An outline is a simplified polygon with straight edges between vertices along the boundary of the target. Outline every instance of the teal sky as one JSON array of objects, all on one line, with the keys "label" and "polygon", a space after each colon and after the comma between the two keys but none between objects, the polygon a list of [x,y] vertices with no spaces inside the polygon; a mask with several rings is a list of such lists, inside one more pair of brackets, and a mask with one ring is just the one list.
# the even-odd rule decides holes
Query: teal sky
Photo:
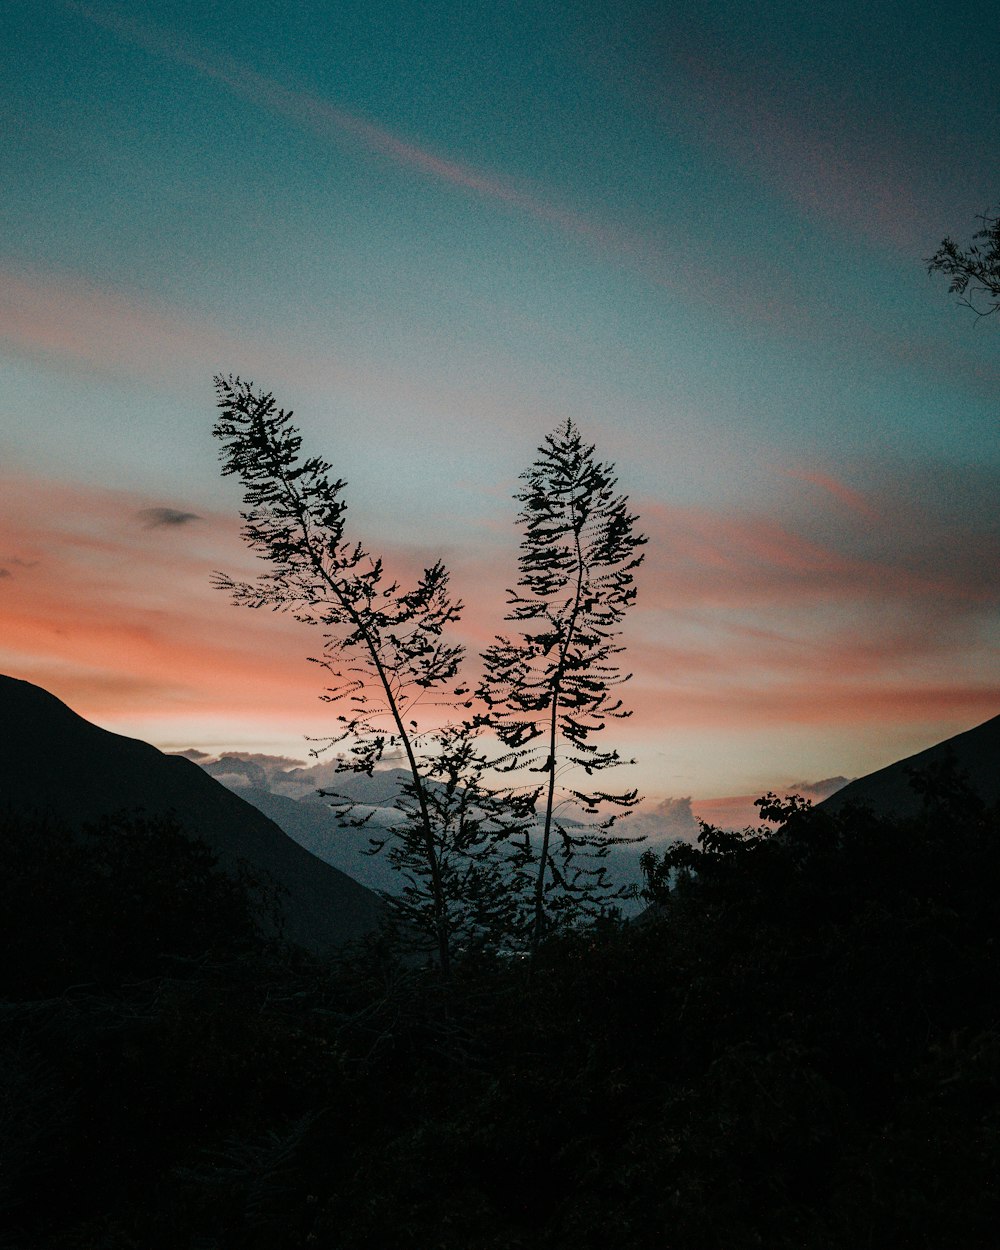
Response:
[{"label": "teal sky", "polygon": [[650,538],[637,609],[625,633],[635,671],[628,736],[650,794],[725,794],[877,767],[1000,711],[997,639],[1000,326],[959,308],[924,263],[946,233],[966,242],[980,213],[1000,203],[999,10],[995,4],[554,4],[319,3],[7,0],[0,14],[0,668],[42,683],[101,724],[170,746],[290,750],[323,726],[309,644],[280,621],[244,621],[206,586],[210,568],[239,561],[236,489],[220,479],[211,436],[214,372],[241,372],[296,410],[307,443],[346,476],[355,530],[405,570],[442,553],[469,608],[466,634],[474,651],[498,628],[517,553],[511,493],[544,434],[569,415],[613,462]]}]

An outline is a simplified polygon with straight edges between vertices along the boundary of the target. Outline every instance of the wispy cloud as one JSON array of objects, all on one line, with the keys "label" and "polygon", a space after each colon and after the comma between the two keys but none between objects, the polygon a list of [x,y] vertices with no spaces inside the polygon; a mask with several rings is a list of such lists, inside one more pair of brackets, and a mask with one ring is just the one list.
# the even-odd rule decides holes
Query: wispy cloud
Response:
[{"label": "wispy cloud", "polygon": [[[928,492],[919,476],[887,478],[876,497],[847,487],[839,475],[805,469],[790,474],[819,489],[784,495],[780,512],[749,508],[681,508],[639,501],[638,508],[650,539],[627,656],[637,676],[629,698],[636,710],[636,722],[654,720],[664,729],[732,726],[738,719],[755,726],[945,723],[946,730],[984,718],[1000,706],[1000,675],[996,662],[996,618],[1000,600],[1000,540],[987,515],[971,505],[964,515],[947,513],[952,503],[948,491]],[[843,525],[845,507],[859,524]]]},{"label": "wispy cloud", "polygon": [[256,105],[323,136],[351,140],[405,168],[473,194],[515,208],[571,234],[604,245],[620,242],[620,236],[609,228],[536,195],[512,181],[439,154],[370,119],[308,91],[294,88],[256,71],[224,53],[209,48],[175,31],[168,32],[111,10],[75,0],[62,0],[66,8],[137,46],[192,69]]},{"label": "wispy cloud", "polygon": [[164,305],[158,306],[73,275],[20,271],[9,266],[0,268],[0,340],[12,348],[37,357],[58,359],[113,373],[125,372],[151,381],[168,381],[182,365],[210,369],[220,360],[244,358],[246,348],[240,341],[203,317]]},{"label": "wispy cloud", "polygon": [[[278,333],[264,337],[168,301],[148,299],[77,274],[25,270],[0,259],[0,346],[31,359],[84,373],[127,378],[165,388],[185,388],[196,377],[201,388],[219,371],[240,373],[276,390],[287,383],[328,396],[332,392],[388,406],[423,423],[429,415],[466,422],[471,415],[495,426],[521,422],[525,430],[537,428],[538,403],[530,404],[516,381],[485,386],[449,376],[430,380],[415,377],[404,366],[394,367],[373,356],[341,352],[322,332],[290,342]],[[553,425],[559,413],[546,418]]]},{"label": "wispy cloud", "polygon": [[[785,338],[835,345],[845,356],[878,355],[927,373],[947,372],[964,387],[982,395],[994,386],[995,378],[981,376],[983,364],[931,343],[905,358],[906,342],[869,326],[864,319],[818,306],[769,259],[719,256],[712,242],[673,226],[668,238],[655,229],[635,228],[569,207],[515,179],[441,153],[310,90],[290,86],[176,30],[167,30],[108,7],[79,0],[60,0],[65,8],[134,46],[189,69],[236,96],[300,128],[341,145],[347,143],[423,178],[524,214],[588,245],[600,259],[629,271],[645,283],[681,297],[685,303],[707,306],[743,326]],[[892,155],[868,144],[854,154],[841,150],[845,138],[807,108],[800,116],[781,93],[761,79],[743,80],[693,52],[679,54],[671,64],[669,106],[694,119],[710,141],[727,146],[780,186],[813,217],[822,215],[897,244],[902,229],[911,254],[928,242],[910,204],[910,175],[892,172]],[[59,346],[72,351],[74,336],[69,334]],[[44,327],[36,327],[33,337],[44,337]],[[214,359],[235,359],[233,350]]]},{"label": "wispy cloud", "polygon": [[202,519],[197,513],[162,506],[139,509],[135,515],[143,522],[145,528],[149,529],[160,528],[177,528]]},{"label": "wispy cloud", "polygon": [[[787,609],[794,605],[829,605],[844,601],[872,602],[925,600],[936,604],[943,621],[964,607],[986,610],[997,601],[998,585],[988,563],[1000,546],[997,537],[984,523],[952,524],[929,550],[924,534],[906,530],[916,518],[902,513],[878,532],[866,529],[860,544],[836,521],[819,524],[819,500],[798,522],[780,521],[765,512],[674,506],[651,501],[640,504],[643,524],[660,554],[655,578],[645,574],[644,597],[660,607],[724,605],[730,607]],[[811,536],[814,530],[823,530],[826,539]]]},{"label": "wispy cloud", "polygon": [[799,479],[819,488],[835,498],[866,520],[877,521],[879,515],[861,493],[830,475],[816,470],[794,469],[782,470],[787,476]]},{"label": "wispy cloud", "polygon": [[711,56],[692,51],[678,53],[672,64],[683,80],[683,91],[676,82],[669,100],[700,128],[702,136],[725,150],[803,210],[864,235],[876,243],[904,248],[909,252],[922,245],[927,216],[916,189],[926,181],[898,155],[903,145],[882,140],[882,129],[847,116],[843,100],[834,114],[778,64],[756,64],[752,75],[719,64]]},{"label": "wispy cloud", "polygon": [[62,683],[58,693],[75,695],[82,713],[107,716],[156,708],[193,711],[222,707],[256,716],[266,707],[279,723],[286,718],[288,700],[310,688],[303,646],[289,643],[292,622],[270,614],[238,613],[209,584],[214,567],[244,568],[247,557],[237,536],[235,520],[202,513],[197,543],[165,544],[156,541],[148,528],[133,523],[147,509],[133,492],[88,488],[66,482],[6,476],[0,489],[0,526],[41,560],[30,573],[18,578],[0,605],[0,665],[19,675],[44,682],[50,677]]},{"label": "wispy cloud", "polygon": [[668,242],[651,232],[629,227],[569,208],[511,178],[441,154],[373,120],[310,91],[294,87],[259,72],[223,52],[205,46],[176,30],[168,31],[107,8],[74,0],[61,0],[65,7],[135,46],[190,69],[254,105],[320,137],[351,144],[425,178],[526,215],[588,245],[604,259],[629,269],[644,281],[698,303],[720,308],[740,320],[784,330],[789,324],[801,324],[805,309],[775,293],[741,288],[729,266],[713,266],[706,252],[699,258],[691,241],[679,238],[675,228]]}]

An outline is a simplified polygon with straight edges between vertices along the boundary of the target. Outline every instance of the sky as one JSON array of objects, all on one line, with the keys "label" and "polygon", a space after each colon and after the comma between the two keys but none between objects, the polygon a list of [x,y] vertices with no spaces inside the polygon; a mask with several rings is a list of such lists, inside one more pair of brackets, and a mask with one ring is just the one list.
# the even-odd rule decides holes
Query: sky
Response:
[{"label": "sky", "polygon": [[294,409],[306,450],[325,456],[347,482],[348,528],[404,577],[441,557],[467,607],[461,628],[471,659],[504,625],[505,591],[517,577],[516,483],[546,434],[570,417],[616,471],[649,542],[624,637],[632,718],[605,733],[638,761],[626,779],[650,797],[739,795],[873,770],[1000,713],[1000,522],[998,518],[1000,324],[963,310],[925,263],[946,234],[967,243],[982,213],[1000,204],[1000,131],[996,95],[1000,10],[994,3],[783,2],[569,3],[216,0],[4,0],[0,31],[0,671],[41,684],[99,725],[173,749],[265,751],[302,758],[331,723],[310,633],[283,616],[236,608],[209,584],[212,570],[253,570],[239,536],[239,486],[218,473],[212,376],[236,372]]}]

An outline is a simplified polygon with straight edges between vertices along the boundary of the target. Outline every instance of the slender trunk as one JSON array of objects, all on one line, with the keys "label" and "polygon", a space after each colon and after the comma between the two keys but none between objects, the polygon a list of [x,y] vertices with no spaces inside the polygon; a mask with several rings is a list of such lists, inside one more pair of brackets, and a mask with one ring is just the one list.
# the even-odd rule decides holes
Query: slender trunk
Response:
[{"label": "slender trunk", "polygon": [[442,977],[447,982],[450,977],[450,956],[444,894],[423,778],[419,771],[411,740],[404,723],[381,658],[365,624],[353,606],[346,601],[342,589],[324,566],[320,555],[314,548],[298,494],[291,483],[279,472],[282,481],[295,504],[304,543],[314,569],[330,588],[353,624],[362,635],[377,673],[405,752],[413,780],[420,811],[425,851],[431,875],[435,925]]},{"label": "slender trunk", "polygon": [[380,658],[374,645],[365,630],[364,636],[389,704],[391,713],[404,748],[413,779],[420,810],[425,850],[431,875],[435,921],[442,977],[446,982],[450,977],[450,956],[443,886],[438,859],[434,846],[432,826],[426,796],[424,781],[419,771],[412,745]]},{"label": "slender trunk", "polygon": [[556,748],[559,700],[568,650],[571,643],[580,606],[584,570],[579,529],[574,522],[574,533],[577,561],[577,581],[574,602],[560,654],[554,682],[549,730],[549,755],[548,759],[549,775],[541,851],[535,887],[534,910],[530,958],[530,969],[534,968],[544,923],[544,888],[552,829],[556,775]]},{"label": "slender trunk", "polygon": [[543,905],[545,876],[548,860],[554,802],[556,769],[555,745],[556,739],[559,689],[557,683],[553,699],[550,723],[548,764],[549,774],[545,817],[538,872],[535,885],[534,906],[530,960],[530,967],[534,969],[544,920],[544,909]]}]

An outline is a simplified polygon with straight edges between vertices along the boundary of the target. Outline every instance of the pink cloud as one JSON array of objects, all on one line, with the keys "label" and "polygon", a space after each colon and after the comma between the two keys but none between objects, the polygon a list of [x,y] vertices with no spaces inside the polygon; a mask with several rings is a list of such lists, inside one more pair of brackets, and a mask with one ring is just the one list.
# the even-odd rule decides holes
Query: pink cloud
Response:
[{"label": "pink cloud", "polygon": [[146,303],[71,277],[19,273],[8,268],[0,271],[0,338],[15,349],[118,372],[123,371],[165,376],[180,364],[200,363],[233,355],[237,342],[214,326],[188,313],[154,309]]},{"label": "pink cloud", "polygon": [[[996,714],[1000,704],[1000,680],[931,683],[916,677],[906,681],[882,672],[870,680],[858,681],[849,673],[825,678],[808,674],[795,680],[778,671],[769,679],[747,680],[747,674],[709,685],[689,683],[655,689],[645,681],[646,674],[637,673],[626,698],[634,714],[625,731],[616,730],[616,738],[624,737],[633,744],[629,749],[639,752],[653,743],[669,743],[672,737],[704,730],[730,733],[741,727],[749,742],[793,727],[820,734],[854,726],[888,730],[919,723],[969,727]],[[952,728],[937,735],[942,738],[959,729]],[[779,771],[783,762],[776,757],[774,770]],[[933,729],[929,734],[928,745],[934,741]]]},{"label": "pink cloud", "polygon": [[213,51],[176,32],[167,33],[150,25],[77,0],[62,0],[65,6],[93,23],[146,50],[186,66],[261,107],[278,114],[321,135],[352,139],[399,165],[474,194],[514,207],[566,232],[605,246],[621,244],[621,235],[566,208],[548,202],[508,180],[448,158],[403,137],[380,124],[307,91],[291,88],[254,70],[223,53]]},{"label": "pink cloud", "polygon": [[442,155],[387,128],[381,124],[308,91],[294,88],[256,71],[224,53],[208,49],[180,33],[163,31],[149,24],[76,0],[61,0],[65,6],[91,22],[148,51],[189,68],[236,95],[319,136],[352,143],[431,180],[520,211],[594,247],[606,259],[624,265],[655,286],[728,311],[742,320],[783,327],[802,318],[805,308],[791,307],[780,296],[735,290],[732,271],[693,260],[694,247],[673,235],[668,245],[641,231],[607,223],[556,203],[514,180]]},{"label": "pink cloud", "polygon": [[[657,607],[718,605],[736,608],[817,604],[869,597],[898,599],[947,596],[950,606],[993,602],[996,591],[943,560],[924,568],[908,557],[907,543],[894,555],[859,555],[845,544],[821,543],[764,514],[731,515],[723,511],[644,500],[638,507],[652,546],[661,553],[655,565],[649,565],[643,576],[643,601]],[[960,534],[952,539],[957,551],[964,550]],[[840,527],[832,523],[826,527],[832,534],[840,534]],[[882,546],[888,548],[892,534],[882,535]]]},{"label": "pink cloud", "polygon": [[783,471],[787,476],[800,479],[827,492],[867,521],[878,521],[878,513],[865,498],[862,494],[826,473],[801,469],[787,469]]},{"label": "pink cloud", "polygon": [[524,397],[502,386],[470,388],[455,380],[423,381],[374,359],[340,356],[326,339],[293,343],[225,327],[209,317],[161,300],[154,301],[71,274],[24,271],[0,260],[0,344],[31,358],[79,370],[132,378],[167,387],[186,386],[194,376],[207,386],[215,372],[238,372],[276,390],[284,383],[372,398],[423,419],[427,413],[466,420],[472,414],[509,428],[512,421],[523,421],[525,429],[536,428],[537,408],[528,417]]},{"label": "pink cloud", "polygon": [[[988,572],[1000,563],[998,543],[986,526],[942,526],[927,514],[925,501],[907,508],[889,489],[888,502],[869,500],[830,474],[805,470],[792,474],[819,488],[807,497],[784,499],[784,521],[756,511],[741,512],[640,502],[637,507],[650,538],[637,607],[630,625],[627,656],[636,678],[627,697],[636,713],[627,730],[636,740],[702,728],[718,732],[745,723],[749,732],[798,724],[814,732],[834,726],[950,722],[948,729],[992,715],[1000,702],[1000,677],[990,639],[990,623],[1000,600],[1000,588]],[[844,506],[864,525],[843,525]]]},{"label": "pink cloud", "polygon": [[752,78],[730,71],[698,54],[679,55],[675,63],[685,79],[684,90],[671,96],[708,139],[760,174],[798,206],[839,226],[860,232],[878,244],[889,244],[912,253],[915,247],[925,246],[925,217],[917,190],[927,179],[900,157],[901,143],[884,136],[885,120],[873,127],[870,118],[854,118],[842,107],[833,115],[828,102],[815,98],[777,64],[756,64]]},{"label": "pink cloud", "polygon": [[[257,371],[281,378],[316,377],[317,361],[287,347],[227,329],[189,309],[146,299],[72,274],[28,271],[0,264],[0,340],[19,352],[114,374],[122,374],[166,384],[195,370],[207,379],[220,369],[237,369],[250,362]],[[353,388],[369,385],[373,370],[324,357],[322,368],[328,379]]]},{"label": "pink cloud", "polygon": [[[942,726],[941,737],[993,714],[1000,705],[1000,677],[980,628],[991,609],[987,588],[976,587],[973,569],[952,571],[945,601],[930,580],[889,565],[865,562],[798,536],[791,525],[697,509],[640,508],[652,538],[641,574],[639,605],[626,624],[624,665],[636,674],[622,693],[634,716],[614,728],[614,739],[641,758],[657,745],[698,730],[766,736],[795,726],[814,736],[857,727]],[[224,722],[291,745],[330,727],[330,712],[319,700],[323,673],[305,660],[320,645],[316,633],[280,614],[236,609],[208,583],[213,568],[253,574],[255,563],[240,544],[237,517],[213,512],[197,502],[8,475],[0,483],[0,521],[8,576],[0,582],[0,669],[47,686],[87,716],[112,727],[170,723],[172,739],[204,746],[198,727]],[[476,673],[475,653],[504,627],[504,588],[515,570],[497,567],[495,558],[458,547],[452,560],[454,590],[470,604],[460,632],[470,647],[469,677]],[[388,569],[407,579],[425,563],[427,553],[398,543],[385,552]],[[197,523],[149,528],[142,519],[150,508],[199,514]]]}]

